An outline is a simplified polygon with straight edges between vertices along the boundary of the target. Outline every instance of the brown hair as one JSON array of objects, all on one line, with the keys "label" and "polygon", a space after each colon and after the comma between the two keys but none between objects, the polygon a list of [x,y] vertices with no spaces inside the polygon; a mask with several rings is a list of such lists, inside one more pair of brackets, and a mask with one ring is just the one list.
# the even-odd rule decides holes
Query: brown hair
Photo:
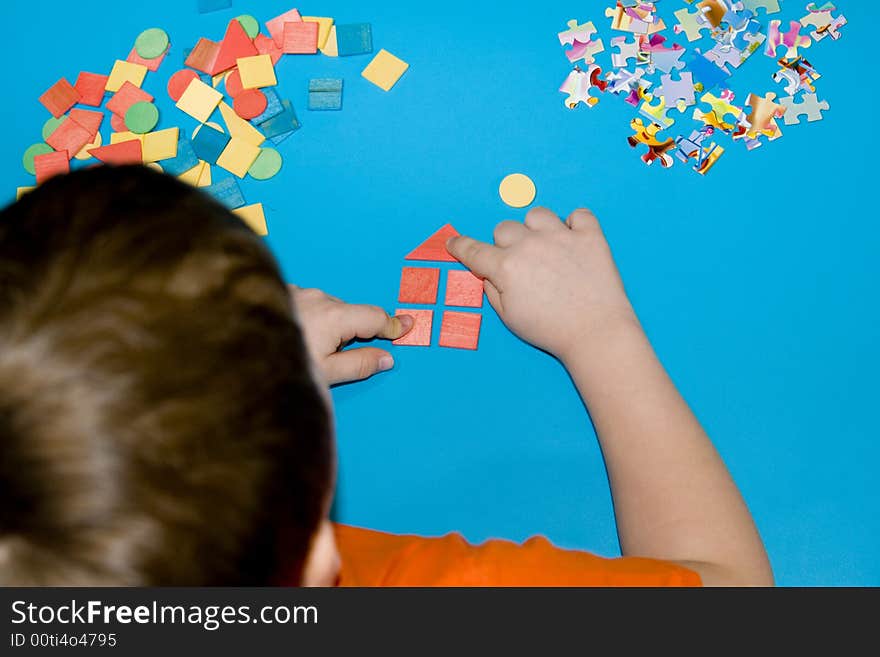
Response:
[{"label": "brown hair", "polygon": [[311,376],[307,353],[279,269],[260,239],[230,212],[195,188],[140,166],[95,168],[52,179],[0,213],[0,583],[12,585],[256,585],[270,583],[277,572],[300,573],[311,538],[323,516],[332,478],[333,447],[327,402]]}]

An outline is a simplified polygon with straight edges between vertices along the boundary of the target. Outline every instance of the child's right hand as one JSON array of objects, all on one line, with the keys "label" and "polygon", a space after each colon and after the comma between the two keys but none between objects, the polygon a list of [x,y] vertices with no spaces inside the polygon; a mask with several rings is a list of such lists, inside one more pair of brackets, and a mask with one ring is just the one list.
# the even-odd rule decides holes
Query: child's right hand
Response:
[{"label": "child's right hand", "polygon": [[495,246],[462,236],[451,238],[447,244],[448,251],[478,276],[484,278],[487,298],[508,327],[523,339],[555,355],[565,362],[578,346],[589,344],[599,333],[619,327],[621,323],[638,326],[637,320],[604,236],[595,216],[589,210],[575,210],[564,223],[552,212],[544,208],[534,208],[528,212],[524,224],[505,220],[494,229]]}]

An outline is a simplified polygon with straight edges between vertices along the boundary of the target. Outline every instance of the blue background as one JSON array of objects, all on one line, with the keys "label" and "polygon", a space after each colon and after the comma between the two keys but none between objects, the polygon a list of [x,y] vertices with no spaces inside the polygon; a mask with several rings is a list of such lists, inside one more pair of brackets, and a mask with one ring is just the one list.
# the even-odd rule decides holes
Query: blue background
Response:
[{"label": "blue background", "polygon": [[[880,499],[875,478],[880,448],[876,426],[878,248],[874,111],[878,100],[869,58],[876,13],[869,2],[840,2],[850,21],[839,43],[828,39],[803,52],[824,75],[817,90],[833,107],[823,122],[782,127],[785,137],[752,153],[722,137],[727,153],[706,179],[684,166],[647,168],[625,141],[633,109],[609,95],[593,110],[566,111],[558,87],[570,68],[555,36],[570,18],[595,21],[608,49],[598,59],[608,69],[612,34],[602,1],[498,3],[371,3],[324,0],[298,6],[303,14],[335,16],[338,22],[372,22],[374,43],[407,60],[412,68],[387,95],[358,76],[370,58],[285,57],[278,66],[279,93],[293,101],[304,127],[279,148],[286,162],[279,178],[242,183],[247,202],[264,202],[271,232],[268,239],[292,283],[320,287],[349,301],[378,303],[393,311],[404,255],[445,222],[477,238],[489,239],[496,222],[525,215],[500,203],[496,187],[506,173],[524,171],[538,184],[538,202],[564,215],[586,205],[600,217],[639,315],[665,365],[718,446],[757,519],[781,585],[880,585]],[[486,304],[479,352],[396,347],[396,371],[336,390],[340,462],[337,520],[385,530],[436,535],[456,529],[473,541],[544,534],[560,545],[618,555],[607,475],[586,413],[561,365],[511,335]],[[193,0],[116,3],[81,0],[75,2],[11,3],[3,45],[6,86],[0,116],[5,140],[2,170],[8,194],[34,180],[21,169],[20,154],[36,140],[47,114],[36,98],[62,75],[74,82],[79,71],[108,72],[114,58],[125,58],[140,30],[156,25],[168,30],[174,46],[159,72],[149,74],[143,87],[160,98],[161,127],[195,125],[172,107],[163,87],[199,35],[219,40],[230,17],[247,12],[264,21],[291,7],[286,1],[236,1],[232,9],[200,16]],[[759,52],[736,73],[731,85],[741,103],[749,91],[785,93],[770,78],[776,63]],[[345,77],[342,112],[306,112],[307,79],[327,76]],[[787,1],[780,19],[799,19],[807,2]],[[682,2],[663,0],[660,9],[670,27]],[[690,110],[673,130],[691,130]]]}]

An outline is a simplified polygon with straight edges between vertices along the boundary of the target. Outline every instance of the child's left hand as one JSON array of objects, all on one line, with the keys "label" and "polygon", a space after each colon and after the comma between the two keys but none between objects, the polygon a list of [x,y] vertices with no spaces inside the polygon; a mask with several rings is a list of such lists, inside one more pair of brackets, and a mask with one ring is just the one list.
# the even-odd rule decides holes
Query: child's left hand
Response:
[{"label": "child's left hand", "polygon": [[290,289],[296,312],[308,350],[329,385],[365,379],[379,372],[391,369],[394,364],[392,356],[385,350],[373,347],[366,347],[341,351],[344,346],[354,339],[370,339],[377,338],[393,340],[403,336],[412,328],[413,319],[406,315],[391,317],[378,306],[348,304],[317,289],[304,289],[291,285]]}]

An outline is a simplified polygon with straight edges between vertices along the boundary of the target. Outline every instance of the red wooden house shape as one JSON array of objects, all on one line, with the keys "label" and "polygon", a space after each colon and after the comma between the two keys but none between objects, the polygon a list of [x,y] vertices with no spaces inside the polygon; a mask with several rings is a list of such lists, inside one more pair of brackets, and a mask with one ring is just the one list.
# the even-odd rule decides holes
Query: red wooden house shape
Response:
[{"label": "red wooden house shape", "polygon": [[[441,268],[422,266],[408,266],[403,268],[398,298],[400,304],[437,307]],[[482,316],[478,313],[443,309],[439,341],[441,347],[477,350]],[[443,307],[481,308],[483,304],[483,281],[464,269],[448,269],[447,273]],[[456,263],[456,259],[446,251],[446,240],[459,234],[451,225],[446,224],[406,257],[408,261]],[[414,318],[415,324],[408,334],[393,342],[397,345],[416,346],[430,346],[432,335],[434,308],[398,308],[396,315],[406,314]]]}]

